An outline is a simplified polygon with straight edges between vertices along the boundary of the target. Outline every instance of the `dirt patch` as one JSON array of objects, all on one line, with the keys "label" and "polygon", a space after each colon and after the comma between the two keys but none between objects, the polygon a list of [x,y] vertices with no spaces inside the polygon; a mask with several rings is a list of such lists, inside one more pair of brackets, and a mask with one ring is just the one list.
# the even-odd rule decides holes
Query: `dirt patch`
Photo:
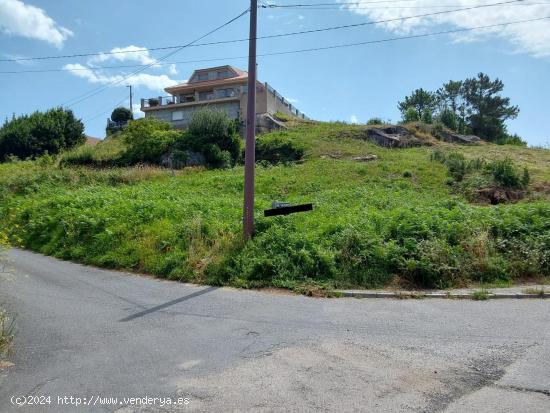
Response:
[{"label": "dirt patch", "polygon": [[522,189],[512,189],[497,187],[489,187],[487,188],[483,188],[476,191],[473,201],[477,203],[495,205],[505,203],[511,203],[516,202],[526,197],[526,191]]}]

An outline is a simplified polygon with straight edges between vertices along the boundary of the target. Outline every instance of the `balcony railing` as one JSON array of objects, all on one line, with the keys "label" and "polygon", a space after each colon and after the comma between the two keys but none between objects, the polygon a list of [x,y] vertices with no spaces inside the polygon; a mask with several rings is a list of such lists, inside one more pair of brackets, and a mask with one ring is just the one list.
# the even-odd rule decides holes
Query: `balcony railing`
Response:
[{"label": "balcony railing", "polygon": [[160,96],[156,98],[142,99],[141,100],[141,108],[148,108],[152,107],[172,105],[178,103],[185,103],[183,102],[179,102],[179,98],[175,96],[170,96],[162,97]]},{"label": "balcony railing", "polygon": [[199,95],[198,98],[189,99],[188,97],[169,96],[145,99],[141,99],[141,108],[164,107],[169,105],[190,103],[221,99],[234,99],[239,97],[238,91],[227,92],[225,91],[214,91],[216,92],[209,93],[205,95]]}]

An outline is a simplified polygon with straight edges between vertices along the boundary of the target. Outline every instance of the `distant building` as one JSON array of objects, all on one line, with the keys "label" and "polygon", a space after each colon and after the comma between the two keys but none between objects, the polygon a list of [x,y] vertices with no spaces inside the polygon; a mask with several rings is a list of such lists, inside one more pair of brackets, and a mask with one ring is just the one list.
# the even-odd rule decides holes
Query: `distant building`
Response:
[{"label": "distant building", "polygon": [[[171,96],[146,99],[141,99],[141,110],[145,113],[145,117],[152,117],[169,122],[176,128],[186,128],[194,112],[205,107],[225,111],[231,118],[241,120],[245,125],[247,112],[248,74],[240,69],[227,65],[218,67],[196,70],[188,82],[166,88],[165,91]],[[307,118],[287,100],[266,83],[257,82],[256,89],[256,112],[260,127],[267,122],[269,123],[272,115],[278,112],[302,118]]]}]

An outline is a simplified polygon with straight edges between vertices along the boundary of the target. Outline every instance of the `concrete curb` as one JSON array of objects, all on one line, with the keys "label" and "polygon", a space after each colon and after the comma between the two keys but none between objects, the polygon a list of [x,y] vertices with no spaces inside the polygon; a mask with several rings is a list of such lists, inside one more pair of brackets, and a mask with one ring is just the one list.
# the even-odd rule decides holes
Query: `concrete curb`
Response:
[{"label": "concrete curb", "polygon": [[541,299],[550,298],[550,292],[545,292],[541,294],[513,293],[499,293],[487,292],[486,298],[474,298],[474,291],[470,293],[436,292],[410,292],[406,291],[388,292],[378,292],[355,290],[337,290],[334,292],[344,297],[361,298],[385,298],[408,299],[426,299],[430,298],[445,299],[475,299],[479,300],[488,299]]}]

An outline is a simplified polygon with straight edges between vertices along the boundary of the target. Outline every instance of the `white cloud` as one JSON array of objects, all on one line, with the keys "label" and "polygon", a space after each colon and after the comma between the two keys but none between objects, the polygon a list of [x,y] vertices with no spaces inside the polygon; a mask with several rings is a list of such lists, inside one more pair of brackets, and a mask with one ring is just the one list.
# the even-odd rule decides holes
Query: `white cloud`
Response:
[{"label": "white cloud", "polygon": [[141,104],[139,103],[133,103],[132,108],[133,106],[133,113],[134,119],[139,119],[144,117],[144,113],[141,110]]},{"label": "white cloud", "polygon": [[174,75],[178,74],[178,70],[177,69],[176,64],[171,64],[169,67],[169,74]]},{"label": "white cloud", "polygon": [[299,100],[298,99],[290,98],[286,98],[286,99],[289,103],[294,104],[299,103]]},{"label": "white cloud", "polygon": [[45,41],[57,47],[61,47],[67,38],[73,35],[72,31],[64,27],[60,26],[50,17],[46,13],[43,9],[27,4],[20,0],[0,0],[0,31],[7,34],[25,37]]},{"label": "white cloud", "polygon": [[357,116],[355,115],[351,115],[350,118],[350,122],[353,124],[358,124],[359,122],[359,120]]},{"label": "white cloud", "polygon": [[138,62],[145,65],[154,64],[152,65],[158,66],[155,59],[151,57],[149,51],[145,48],[131,45],[124,47],[116,47],[110,50],[110,54],[103,53],[90,59],[88,64],[93,64],[105,62],[110,60],[112,61],[129,62]]},{"label": "white cloud", "polygon": [[[541,4],[528,5],[519,3],[474,9],[466,11],[378,24],[378,26],[395,33],[400,34],[418,33],[423,29],[431,29],[435,26],[442,25],[460,28],[498,24],[513,21],[538,18],[550,15],[550,6]],[[490,28],[455,36],[456,41],[477,41],[493,37],[504,39],[512,45],[515,52],[524,52],[536,57],[550,57],[550,19],[541,21]],[[341,6],[355,13],[366,16],[372,21],[385,20],[446,10],[449,8],[433,8],[441,5],[439,0],[422,0],[406,2],[410,8],[379,8],[369,7],[370,0],[358,0],[357,4]],[[452,5],[457,5],[456,9],[470,7],[474,5],[470,0],[455,0]],[[423,10],[422,6],[432,7]]]},{"label": "white cloud", "polygon": [[68,64],[63,67],[76,76],[87,80],[91,83],[106,84],[116,83],[112,86],[125,86],[130,84],[136,87],[142,86],[154,91],[160,91],[169,86],[173,86],[179,83],[175,80],[164,74],[160,75],[153,75],[145,73],[140,73],[124,78],[128,75],[121,74],[111,75],[107,75],[102,71],[85,66],[78,63],[76,64]]}]

